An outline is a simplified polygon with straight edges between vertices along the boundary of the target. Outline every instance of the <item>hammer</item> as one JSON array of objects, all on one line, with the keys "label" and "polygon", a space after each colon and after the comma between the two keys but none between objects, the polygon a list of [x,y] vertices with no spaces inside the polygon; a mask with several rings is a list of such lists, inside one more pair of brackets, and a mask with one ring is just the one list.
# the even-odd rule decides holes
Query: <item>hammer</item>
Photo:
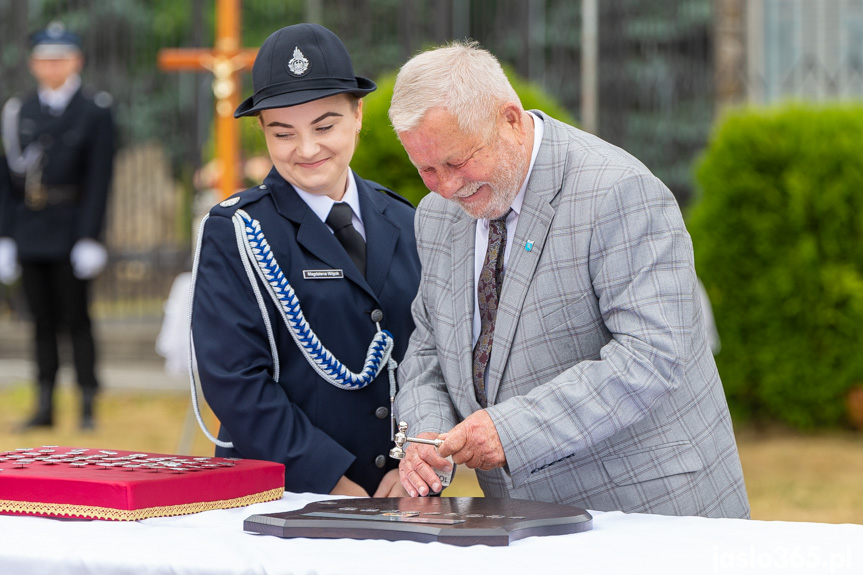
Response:
[{"label": "hammer", "polygon": [[398,426],[398,432],[395,434],[394,439],[396,446],[390,450],[389,454],[391,458],[402,460],[405,456],[404,446],[406,442],[412,442],[422,444],[433,445],[436,449],[443,443],[443,439],[433,439],[435,440],[407,437],[406,433],[408,428],[407,422],[401,421]]}]

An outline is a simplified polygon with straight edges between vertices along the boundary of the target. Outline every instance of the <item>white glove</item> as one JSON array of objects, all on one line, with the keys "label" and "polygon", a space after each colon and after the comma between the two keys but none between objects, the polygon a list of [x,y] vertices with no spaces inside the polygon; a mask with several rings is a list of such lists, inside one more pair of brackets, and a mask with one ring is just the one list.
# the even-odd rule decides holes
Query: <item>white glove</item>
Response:
[{"label": "white glove", "polygon": [[16,281],[20,274],[20,267],[17,260],[17,247],[15,241],[10,238],[4,237],[0,239],[0,280],[3,284],[10,285]]},{"label": "white glove", "polygon": [[107,262],[108,256],[107,251],[103,245],[95,240],[88,238],[82,238],[76,242],[72,249],[70,257],[74,275],[79,279],[86,280],[91,279],[98,275],[104,268]]}]

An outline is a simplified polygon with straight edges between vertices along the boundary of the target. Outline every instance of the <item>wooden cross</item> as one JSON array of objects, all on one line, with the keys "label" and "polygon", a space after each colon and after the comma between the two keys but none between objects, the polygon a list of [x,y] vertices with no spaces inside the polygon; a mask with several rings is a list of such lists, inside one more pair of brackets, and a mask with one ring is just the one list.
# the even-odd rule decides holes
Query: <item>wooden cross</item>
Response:
[{"label": "wooden cross", "polygon": [[231,196],[240,187],[236,171],[238,161],[237,122],[232,115],[239,103],[239,72],[251,69],[258,49],[240,49],[240,25],[241,19],[240,0],[216,0],[216,35],[214,49],[162,49],[158,55],[158,66],[164,70],[209,70],[214,76],[212,87],[216,102],[216,124],[215,128],[216,154],[220,170],[219,187],[221,199]]}]

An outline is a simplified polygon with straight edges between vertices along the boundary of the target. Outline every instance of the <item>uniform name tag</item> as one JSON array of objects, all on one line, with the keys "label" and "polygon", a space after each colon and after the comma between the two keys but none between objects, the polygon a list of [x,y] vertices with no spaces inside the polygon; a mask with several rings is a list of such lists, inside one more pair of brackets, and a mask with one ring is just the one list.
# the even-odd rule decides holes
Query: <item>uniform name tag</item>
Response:
[{"label": "uniform name tag", "polygon": [[341,279],[344,277],[343,270],[339,269],[330,269],[326,270],[303,270],[303,275],[304,279]]}]

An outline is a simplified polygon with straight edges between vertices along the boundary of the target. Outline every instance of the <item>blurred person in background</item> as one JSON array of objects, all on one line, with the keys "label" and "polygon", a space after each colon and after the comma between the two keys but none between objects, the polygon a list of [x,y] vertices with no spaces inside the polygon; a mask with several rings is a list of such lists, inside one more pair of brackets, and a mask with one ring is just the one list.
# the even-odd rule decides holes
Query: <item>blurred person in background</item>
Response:
[{"label": "blurred person in background", "polygon": [[107,262],[107,252],[101,241],[115,153],[115,129],[109,94],[83,86],[80,75],[84,62],[80,40],[56,21],[31,37],[30,70],[38,85],[35,93],[7,100],[2,111],[2,137],[8,177],[0,180],[0,281],[10,285],[19,278],[34,326],[34,347],[36,363],[37,405],[34,415],[22,424],[22,429],[54,425],[53,395],[59,366],[58,336],[65,327],[70,337],[77,382],[81,390],[81,429],[94,428],[94,401],[99,386],[96,375],[96,351],[89,311],[89,282],[101,272]]}]

